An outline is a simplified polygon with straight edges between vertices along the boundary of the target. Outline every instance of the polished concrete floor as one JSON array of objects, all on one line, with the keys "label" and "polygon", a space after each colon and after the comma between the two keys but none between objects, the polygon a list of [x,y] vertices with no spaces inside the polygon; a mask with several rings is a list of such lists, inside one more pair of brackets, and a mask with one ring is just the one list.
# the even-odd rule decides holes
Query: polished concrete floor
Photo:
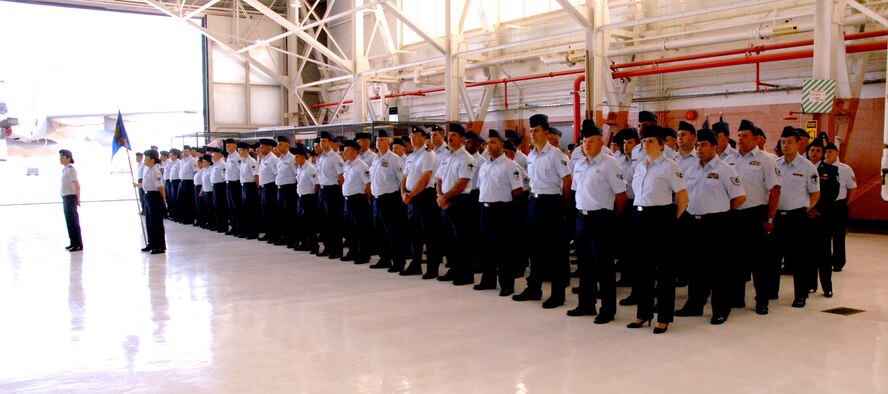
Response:
[{"label": "polished concrete floor", "polygon": [[[790,308],[790,277],[783,277],[783,298],[772,304],[770,316],[757,316],[751,309],[734,311],[725,326],[713,326],[704,318],[678,318],[665,335],[652,335],[650,329],[631,330],[624,327],[634,316],[634,307],[620,307],[616,322],[594,326],[591,317],[573,318],[564,315],[577,302],[573,296],[565,307],[545,311],[537,301],[520,303],[498,297],[496,293],[397,275],[167,222],[168,254],[154,256],[138,252],[142,244],[134,202],[85,203],[80,210],[86,250],[69,254],[60,204],[0,205],[0,392],[297,392],[322,393],[405,392],[429,393],[678,392],[888,392],[888,236],[856,234],[849,236],[849,262],[845,271],[835,275],[835,298],[813,295],[805,309]],[[866,312],[845,316],[821,312],[832,307],[854,307]],[[686,289],[679,289],[679,298],[686,298]]]}]

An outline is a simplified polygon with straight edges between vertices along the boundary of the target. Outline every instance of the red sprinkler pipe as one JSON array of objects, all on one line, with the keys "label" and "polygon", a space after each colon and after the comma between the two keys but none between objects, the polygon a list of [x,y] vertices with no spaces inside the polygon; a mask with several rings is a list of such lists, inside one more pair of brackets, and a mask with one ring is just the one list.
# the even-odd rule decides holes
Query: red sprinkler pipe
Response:
[{"label": "red sprinkler pipe", "polygon": [[582,123],[581,114],[580,91],[580,85],[584,82],[586,78],[585,74],[579,76],[574,80],[573,89],[572,93],[574,97],[573,101],[574,119],[574,133],[575,139],[579,139],[581,128],[581,121]]},{"label": "red sprinkler pipe", "polygon": [[[711,61],[698,62],[690,64],[685,64],[673,66],[653,67],[636,70],[617,72],[612,73],[612,78],[629,78],[642,76],[663,74],[687,71],[734,66],[739,65],[772,62],[808,58],[813,57],[813,50],[798,51],[766,55],[749,56]],[[886,41],[860,44],[854,44],[846,46],[846,53],[854,53],[876,51],[886,49]]]}]

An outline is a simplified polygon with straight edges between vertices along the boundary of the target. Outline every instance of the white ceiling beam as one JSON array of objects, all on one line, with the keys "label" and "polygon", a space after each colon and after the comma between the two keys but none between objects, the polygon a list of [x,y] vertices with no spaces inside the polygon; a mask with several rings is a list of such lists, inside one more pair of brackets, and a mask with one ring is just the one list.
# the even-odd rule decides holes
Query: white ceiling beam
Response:
[{"label": "white ceiling beam", "polygon": [[888,19],[884,18],[878,13],[874,11],[854,0],[846,0],[846,4],[871,18],[886,27],[888,27]]},{"label": "white ceiling beam", "polygon": [[447,50],[440,44],[436,38],[431,36],[430,34],[420,27],[420,25],[405,14],[394,4],[390,1],[385,1],[381,3],[394,14],[402,23],[406,25],[440,53],[446,54]]},{"label": "white ceiling beam", "polygon": [[194,10],[183,17],[185,19],[189,19],[194,18],[194,17],[199,15],[209,8],[213,6],[222,0],[211,0],[206,3],[200,7]]},{"label": "white ceiling beam", "polygon": [[772,6],[785,1],[763,0],[746,0],[748,1],[734,2],[706,8],[701,8],[693,10],[639,19],[635,19],[622,22],[606,24],[596,27],[596,29],[607,30],[621,28],[626,28],[677,19],[709,14],[719,12],[736,10],[740,8],[744,8],[759,5],[767,5]]},{"label": "white ceiling beam", "polygon": [[556,0],[569,15],[584,29],[591,29],[592,25],[588,19],[581,13],[577,9],[569,0]]}]

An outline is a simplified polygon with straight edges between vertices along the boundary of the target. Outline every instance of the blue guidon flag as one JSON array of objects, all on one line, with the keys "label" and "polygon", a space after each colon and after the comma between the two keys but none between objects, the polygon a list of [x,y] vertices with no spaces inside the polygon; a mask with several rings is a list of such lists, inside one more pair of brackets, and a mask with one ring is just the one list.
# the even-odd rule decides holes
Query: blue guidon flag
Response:
[{"label": "blue guidon flag", "polygon": [[120,110],[118,112],[118,116],[114,132],[112,143],[112,158],[117,152],[119,148],[124,147],[131,151],[130,142],[124,126],[122,116]]}]

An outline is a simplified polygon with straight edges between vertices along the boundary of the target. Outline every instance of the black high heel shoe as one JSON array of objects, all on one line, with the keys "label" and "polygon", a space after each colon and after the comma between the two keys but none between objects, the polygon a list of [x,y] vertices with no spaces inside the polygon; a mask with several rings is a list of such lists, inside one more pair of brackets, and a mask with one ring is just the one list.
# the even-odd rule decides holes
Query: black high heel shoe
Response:
[{"label": "black high heel shoe", "polygon": [[645,325],[650,326],[652,321],[652,319],[647,319],[649,320],[637,321],[628,324],[626,327],[629,328],[635,329],[644,327]]},{"label": "black high heel shoe", "polygon": [[662,327],[656,326],[658,327],[654,327],[653,332],[655,334],[660,334],[665,333],[668,329],[668,327],[669,323],[666,323],[666,326],[661,328]]}]

